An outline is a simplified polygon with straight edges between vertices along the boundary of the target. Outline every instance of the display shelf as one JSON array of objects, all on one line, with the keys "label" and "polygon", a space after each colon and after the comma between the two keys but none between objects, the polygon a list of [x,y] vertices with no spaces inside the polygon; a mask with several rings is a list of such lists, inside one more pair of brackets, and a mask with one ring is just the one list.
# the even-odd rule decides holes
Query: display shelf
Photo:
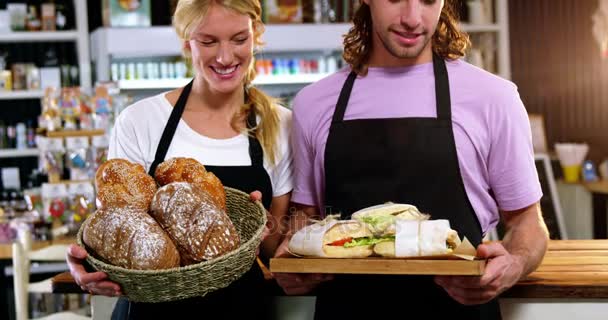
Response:
[{"label": "display shelf", "polygon": [[28,157],[36,157],[38,156],[40,151],[36,148],[28,148],[26,149],[0,149],[0,158],[9,158]]},{"label": "display shelf", "polygon": [[487,24],[479,25],[463,23],[461,26],[462,30],[469,33],[488,32],[500,32],[501,30],[501,26],[497,24]]},{"label": "display shelf", "polygon": [[70,31],[48,31],[14,32],[0,33],[0,43],[7,43],[30,42],[52,42],[73,41],[77,40],[79,36],[78,32],[74,30]]},{"label": "display shelf", "polygon": [[105,131],[102,129],[95,129],[91,130],[73,130],[51,131],[42,131],[37,134],[51,138],[79,137],[86,137],[101,136],[105,134]]},{"label": "display shelf", "polygon": [[[122,90],[142,90],[167,89],[180,87],[185,85],[192,79],[188,78],[182,79],[155,79],[133,80],[122,80],[118,82],[118,87]],[[254,85],[273,85],[306,84],[315,82],[329,75],[324,73],[322,74],[303,74],[271,75],[258,75],[254,81]]]},{"label": "display shelf", "polygon": [[36,99],[41,98],[45,95],[43,90],[23,90],[21,91],[0,91],[0,100],[8,100],[29,99]]}]

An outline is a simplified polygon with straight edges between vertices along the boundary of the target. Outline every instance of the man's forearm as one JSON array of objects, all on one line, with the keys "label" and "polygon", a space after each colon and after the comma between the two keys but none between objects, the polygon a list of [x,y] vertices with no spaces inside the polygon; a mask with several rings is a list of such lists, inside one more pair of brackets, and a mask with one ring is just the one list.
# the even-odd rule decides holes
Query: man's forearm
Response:
[{"label": "man's forearm", "polygon": [[542,216],[540,207],[536,204],[525,209],[512,212],[504,212],[503,215],[507,232],[503,239],[503,245],[508,252],[517,258],[522,267],[522,277],[527,275],[534,271],[540,264],[546,252],[549,238],[547,229]]}]

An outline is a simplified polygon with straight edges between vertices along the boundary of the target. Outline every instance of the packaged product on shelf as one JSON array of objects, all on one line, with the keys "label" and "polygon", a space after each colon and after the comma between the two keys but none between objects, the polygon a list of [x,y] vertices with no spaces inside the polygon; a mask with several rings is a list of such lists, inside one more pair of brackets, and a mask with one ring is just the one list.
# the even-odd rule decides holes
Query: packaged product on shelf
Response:
[{"label": "packaged product on shelf", "polygon": [[302,13],[302,9],[301,0],[269,0],[264,2],[264,10],[262,10],[266,12],[267,19],[266,17],[267,22],[272,23],[301,23],[303,14]]},{"label": "packaged product on shelf", "polygon": [[12,90],[12,75],[11,71],[5,70],[6,66],[5,57],[4,55],[0,55],[0,91],[4,91],[3,90],[7,91]]},{"label": "packaged product on shelf", "polygon": [[53,3],[45,3],[41,4],[41,12],[42,30],[45,31],[54,31],[56,30],[55,13],[55,4]]},{"label": "packaged product on shelf", "polygon": [[24,123],[17,123],[16,128],[16,148],[19,149],[23,149],[27,148],[27,131],[26,127]]},{"label": "packaged product on shelf", "polygon": [[106,162],[108,157],[109,139],[108,134],[98,136],[94,136],[92,139],[92,159],[93,159],[92,163],[94,172],[96,172],[101,165]]},{"label": "packaged product on shelf", "polygon": [[12,149],[16,148],[16,127],[12,125],[8,125],[10,126],[7,126],[7,135],[6,133],[7,139],[7,148]]},{"label": "packaged product on shelf", "polygon": [[91,170],[92,163],[88,162],[89,142],[88,137],[66,137],[66,166],[69,170],[69,174],[70,180],[85,180],[92,179]]},{"label": "packaged product on shelf", "polygon": [[53,87],[49,87],[45,89],[44,96],[41,101],[42,106],[42,112],[38,120],[38,127],[45,130],[50,131],[55,131],[61,129],[61,113],[59,107],[59,102],[56,95],[56,91]]},{"label": "packaged product on shelf", "polygon": [[64,165],[64,159],[65,151],[62,138],[47,138],[39,135],[37,143],[40,150],[39,165],[40,171],[48,175],[48,181],[51,183],[56,183],[60,181],[63,175]]},{"label": "packaged product on shelf", "polygon": [[68,191],[66,185],[62,183],[46,183],[42,185],[43,219],[47,222],[51,222],[54,228],[60,227],[68,221]]},{"label": "packaged product on shelf", "polygon": [[29,31],[40,31],[41,29],[41,20],[39,19],[37,9],[35,5],[30,5],[28,15],[27,14],[26,29]]},{"label": "packaged product on shelf", "polygon": [[81,225],[95,210],[95,192],[93,184],[89,182],[85,182],[81,183],[70,183],[68,186],[69,208],[68,226],[71,234],[76,234]]},{"label": "packaged product on shelf", "polygon": [[96,129],[102,129],[107,131],[111,127],[112,113],[112,97],[109,95],[108,88],[104,86],[97,86],[95,89],[95,94],[92,98],[92,102],[91,105],[94,111],[93,122],[93,127]]},{"label": "packaged product on shelf", "polygon": [[10,23],[12,31],[25,31],[25,25],[27,13],[27,7],[25,3],[7,3],[6,6],[10,16]]},{"label": "packaged product on shelf", "polygon": [[72,87],[65,87],[61,89],[61,94],[59,102],[60,110],[61,117],[63,121],[63,130],[76,130],[77,128],[76,120],[79,109],[80,103],[79,98],[75,92]]},{"label": "packaged product on shelf", "polygon": [[12,80],[12,86],[13,90],[26,90],[27,88],[27,81],[26,77],[27,73],[27,65],[23,63],[14,63],[11,67],[13,79]]},{"label": "packaged product on shelf", "polygon": [[40,81],[41,81],[39,69],[33,64],[28,64],[27,66],[26,77],[27,89],[30,90],[37,90],[41,88],[40,85]]}]

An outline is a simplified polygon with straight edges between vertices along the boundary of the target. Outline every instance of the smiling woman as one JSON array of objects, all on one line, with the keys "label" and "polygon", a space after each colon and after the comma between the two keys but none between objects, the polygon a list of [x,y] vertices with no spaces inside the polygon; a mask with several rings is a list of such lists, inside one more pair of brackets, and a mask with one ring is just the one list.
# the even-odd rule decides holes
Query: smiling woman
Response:
[{"label": "smiling woman", "polygon": [[[122,158],[141,165],[154,177],[158,165],[167,159],[183,157],[195,159],[221,180],[223,185],[255,195],[261,192],[263,205],[270,213],[268,217],[270,232],[263,238],[259,251],[259,261],[266,261],[273,256],[281,237],[278,222],[286,216],[292,187],[292,160],[289,138],[292,111],[279,105],[274,99],[252,85],[255,75],[254,48],[261,45],[260,39],[264,29],[261,19],[261,7],[259,0],[179,0],[172,22],[181,41],[183,53],[195,69],[195,77],[187,86],[140,100],[127,108],[117,118],[110,140],[109,159]],[[224,319],[272,319],[270,298],[281,290],[273,280],[266,280],[259,264],[254,264],[248,272],[228,287],[219,289],[203,297],[158,304],[131,302],[121,297],[114,311],[113,319],[195,318]],[[86,254],[78,247],[72,249],[68,260],[72,274],[78,284],[97,294],[119,296],[121,288],[116,284],[107,280],[104,274],[86,272],[81,263]],[[214,276],[225,278],[227,273]]]}]

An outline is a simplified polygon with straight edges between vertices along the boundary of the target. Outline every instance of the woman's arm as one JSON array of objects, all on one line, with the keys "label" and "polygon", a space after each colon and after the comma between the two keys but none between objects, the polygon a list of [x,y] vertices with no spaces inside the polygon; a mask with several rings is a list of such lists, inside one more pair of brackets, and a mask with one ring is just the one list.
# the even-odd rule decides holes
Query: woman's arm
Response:
[{"label": "woman's arm", "polygon": [[285,229],[285,222],[288,218],[288,210],[291,196],[291,192],[287,194],[273,198],[268,217],[268,222],[269,234],[261,244],[261,254],[267,258],[273,257],[276,250],[282,239]]}]

